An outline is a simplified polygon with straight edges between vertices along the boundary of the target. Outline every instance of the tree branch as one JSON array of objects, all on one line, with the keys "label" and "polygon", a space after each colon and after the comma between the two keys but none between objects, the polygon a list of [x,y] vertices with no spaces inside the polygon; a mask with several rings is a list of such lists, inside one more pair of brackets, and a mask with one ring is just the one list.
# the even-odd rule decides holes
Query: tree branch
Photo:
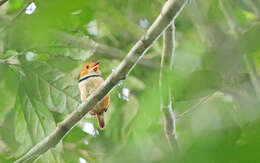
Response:
[{"label": "tree branch", "polygon": [[[23,162],[28,160],[32,161],[37,159],[43,154],[51,148],[56,146],[83,117],[101,100],[118,84],[120,80],[124,80],[127,76],[130,71],[134,68],[137,63],[143,56],[153,43],[170,24],[171,21],[175,19],[178,14],[183,8],[187,1],[188,0],[168,0],[165,4],[160,14],[145,34],[132,48],[124,59],[119,65],[108,77],[100,87],[92,94],[75,110],[64,120],[58,124],[57,128],[47,137],[37,144],[32,148],[23,156],[14,163],[18,163]],[[135,62],[132,61],[135,60]]]},{"label": "tree branch", "polygon": [[9,0],[0,0],[0,6],[1,6]]},{"label": "tree branch", "polygon": [[[173,22],[172,25],[168,27],[168,29],[164,32],[163,37],[163,50],[161,60],[160,78],[159,82],[160,92],[160,96],[161,100],[160,101],[161,105],[160,106],[162,111],[164,115],[164,130],[169,143],[171,147],[174,151],[178,150],[178,143],[176,131],[176,118],[173,109],[172,103],[171,88],[168,84],[167,79],[168,73],[172,72],[173,64],[173,60],[175,52],[175,27]],[[167,90],[166,92],[168,92],[166,98],[165,96],[165,90]]]}]

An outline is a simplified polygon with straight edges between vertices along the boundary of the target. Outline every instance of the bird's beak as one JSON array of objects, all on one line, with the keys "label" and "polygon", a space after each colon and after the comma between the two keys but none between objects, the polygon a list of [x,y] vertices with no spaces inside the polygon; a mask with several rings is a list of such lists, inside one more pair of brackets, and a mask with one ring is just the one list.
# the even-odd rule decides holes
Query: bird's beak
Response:
[{"label": "bird's beak", "polygon": [[97,71],[99,66],[99,62],[96,62],[93,68],[96,72]]}]

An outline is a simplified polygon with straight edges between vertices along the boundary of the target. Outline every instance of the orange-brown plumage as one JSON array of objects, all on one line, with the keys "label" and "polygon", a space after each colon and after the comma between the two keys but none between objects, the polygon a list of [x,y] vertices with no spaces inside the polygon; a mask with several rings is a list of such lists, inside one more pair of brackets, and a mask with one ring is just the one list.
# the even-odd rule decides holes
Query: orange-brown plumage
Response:
[{"label": "orange-brown plumage", "polygon": [[81,78],[88,74],[88,72],[92,69],[94,69],[96,72],[98,70],[99,62],[93,63],[95,62],[90,62],[86,64],[85,64],[81,70],[80,73],[80,78]]},{"label": "orange-brown plumage", "polygon": [[[100,76],[101,74],[98,68],[99,68],[99,64],[98,62],[94,63],[95,62],[90,62],[83,66],[83,67],[80,72],[80,80],[83,80],[79,82],[79,88],[81,96],[81,100],[84,101],[85,101],[87,97],[93,93],[104,81],[102,77]],[[110,100],[110,98],[108,94],[103,100],[92,109],[89,113],[92,115],[96,115],[99,123],[100,128],[103,129],[105,124],[104,121],[104,112],[106,112],[109,106]]]}]

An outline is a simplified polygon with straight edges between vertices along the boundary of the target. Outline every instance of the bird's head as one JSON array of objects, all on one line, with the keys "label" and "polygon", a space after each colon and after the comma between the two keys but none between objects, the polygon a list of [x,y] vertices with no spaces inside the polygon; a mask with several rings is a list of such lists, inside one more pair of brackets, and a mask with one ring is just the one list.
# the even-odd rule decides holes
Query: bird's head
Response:
[{"label": "bird's head", "polygon": [[81,70],[80,73],[80,78],[81,78],[87,75],[100,75],[100,72],[98,68],[99,68],[99,62],[90,62],[86,64],[85,64]]}]

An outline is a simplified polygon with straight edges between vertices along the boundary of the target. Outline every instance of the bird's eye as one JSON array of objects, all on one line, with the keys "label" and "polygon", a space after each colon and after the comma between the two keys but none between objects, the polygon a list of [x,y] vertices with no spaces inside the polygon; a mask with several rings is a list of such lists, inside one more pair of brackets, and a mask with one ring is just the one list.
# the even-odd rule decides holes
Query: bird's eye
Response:
[{"label": "bird's eye", "polygon": [[89,69],[89,66],[87,64],[86,69]]}]

